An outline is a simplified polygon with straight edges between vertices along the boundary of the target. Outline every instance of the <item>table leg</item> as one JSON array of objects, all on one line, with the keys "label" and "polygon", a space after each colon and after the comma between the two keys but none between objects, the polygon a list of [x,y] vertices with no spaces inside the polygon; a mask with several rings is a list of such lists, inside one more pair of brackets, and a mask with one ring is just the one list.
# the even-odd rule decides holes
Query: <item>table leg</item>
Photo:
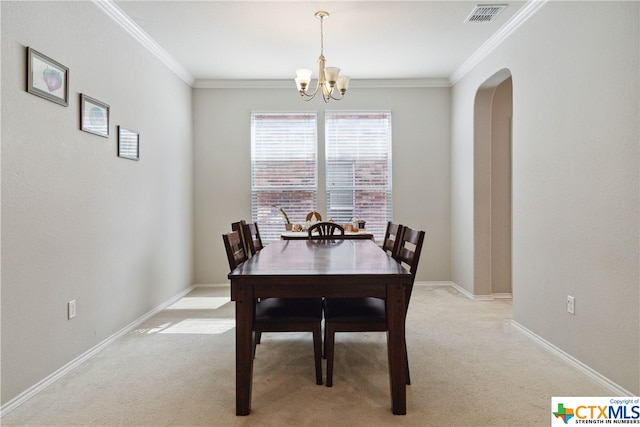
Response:
[{"label": "table leg", "polygon": [[249,415],[251,408],[252,377],[253,363],[253,326],[255,303],[253,296],[253,288],[250,286],[240,285],[237,287],[236,300],[236,415]]},{"label": "table leg", "polygon": [[387,334],[388,346],[388,356],[390,383],[392,403],[392,411],[394,415],[406,415],[406,387],[407,369],[405,355],[405,316],[406,312],[405,289],[404,285],[390,285],[388,288],[386,301],[388,330]]}]

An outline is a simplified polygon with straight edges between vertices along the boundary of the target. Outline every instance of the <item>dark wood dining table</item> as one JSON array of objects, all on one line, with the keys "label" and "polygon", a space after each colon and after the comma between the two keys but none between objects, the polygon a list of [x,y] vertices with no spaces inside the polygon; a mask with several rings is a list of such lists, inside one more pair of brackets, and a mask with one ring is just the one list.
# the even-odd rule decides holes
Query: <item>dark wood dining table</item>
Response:
[{"label": "dark wood dining table", "polygon": [[410,273],[372,241],[355,239],[351,240],[284,240],[274,241],[228,275],[231,283],[231,298],[236,304],[236,415],[249,415],[251,411],[251,400],[253,365],[253,324],[255,305],[258,298],[278,297],[295,298],[325,297],[336,298],[365,297],[377,297],[386,299],[388,331],[388,360],[392,413],[398,415],[406,415],[406,366],[404,357],[405,345],[405,316],[406,312],[405,289],[411,282]]}]

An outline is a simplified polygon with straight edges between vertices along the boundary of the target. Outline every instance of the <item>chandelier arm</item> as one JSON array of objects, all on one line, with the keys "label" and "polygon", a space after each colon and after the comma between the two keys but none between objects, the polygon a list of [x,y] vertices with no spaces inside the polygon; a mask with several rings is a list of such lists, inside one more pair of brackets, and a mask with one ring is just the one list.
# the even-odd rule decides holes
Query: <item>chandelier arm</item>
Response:
[{"label": "chandelier arm", "polygon": [[323,95],[323,99],[325,103],[328,103],[331,97],[331,93],[323,86],[322,95]]},{"label": "chandelier arm", "polygon": [[320,87],[318,84],[317,84],[313,92],[311,93],[307,93],[309,92],[300,90],[300,94],[304,101],[309,101],[314,98],[318,91]]},{"label": "chandelier arm", "polygon": [[324,91],[319,83],[317,83],[312,93],[307,90],[304,91],[300,90],[299,92],[304,101],[308,101],[314,98],[318,93],[318,92],[322,92],[324,97]]}]

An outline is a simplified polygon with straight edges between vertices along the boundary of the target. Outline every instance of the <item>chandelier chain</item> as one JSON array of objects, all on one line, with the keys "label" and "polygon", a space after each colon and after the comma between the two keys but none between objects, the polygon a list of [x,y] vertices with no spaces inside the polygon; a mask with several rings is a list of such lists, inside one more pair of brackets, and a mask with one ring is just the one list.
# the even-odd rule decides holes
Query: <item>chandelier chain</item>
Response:
[{"label": "chandelier chain", "polygon": [[324,18],[323,16],[320,20],[320,25],[321,35],[320,39],[321,49],[321,57],[323,54],[323,24]]}]

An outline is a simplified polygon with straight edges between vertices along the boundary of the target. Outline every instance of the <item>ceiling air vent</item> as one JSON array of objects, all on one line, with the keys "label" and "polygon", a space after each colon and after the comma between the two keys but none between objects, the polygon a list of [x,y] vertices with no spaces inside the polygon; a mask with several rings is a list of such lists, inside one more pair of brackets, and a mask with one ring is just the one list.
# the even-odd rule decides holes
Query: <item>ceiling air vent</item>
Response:
[{"label": "ceiling air vent", "polygon": [[490,22],[494,20],[508,5],[477,5],[475,9],[472,12],[467,18],[465,22]]}]

